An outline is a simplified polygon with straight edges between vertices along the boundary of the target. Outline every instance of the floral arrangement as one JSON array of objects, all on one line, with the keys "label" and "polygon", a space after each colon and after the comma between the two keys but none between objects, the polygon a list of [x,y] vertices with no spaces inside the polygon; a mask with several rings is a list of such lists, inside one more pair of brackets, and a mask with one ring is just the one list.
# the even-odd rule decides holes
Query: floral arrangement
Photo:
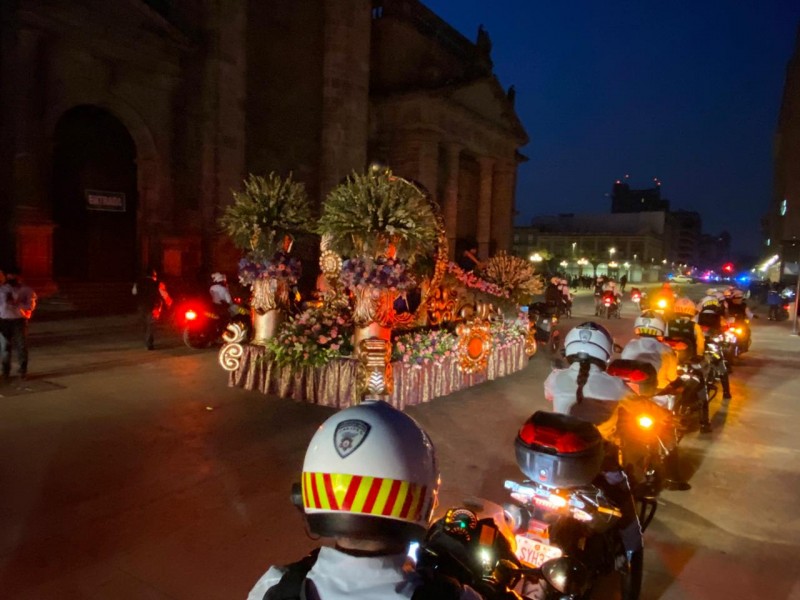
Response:
[{"label": "floral arrangement", "polygon": [[418,367],[432,363],[437,364],[453,354],[457,339],[456,335],[445,330],[434,330],[423,332],[412,332],[396,337],[393,349],[392,360]]},{"label": "floral arrangement", "polygon": [[323,305],[319,307],[310,308],[295,316],[282,324],[276,336],[268,341],[267,346],[276,361],[282,365],[290,365],[294,367],[317,367],[325,365],[333,359],[352,353],[351,337],[353,330],[353,324],[348,312],[340,307]]},{"label": "floral arrangement", "polygon": [[255,263],[267,263],[270,257],[283,248],[287,239],[293,240],[296,235],[310,230],[312,222],[310,203],[303,184],[292,180],[291,174],[285,179],[273,172],[266,177],[251,174],[244,182],[244,191],[233,191],[234,202],[226,208],[219,223],[237,248],[246,252],[248,258]]},{"label": "floral arrangement", "polygon": [[508,255],[504,250],[483,263],[480,273],[483,278],[497,285],[504,293],[504,297],[512,299],[517,304],[528,304],[534,295],[543,292],[541,277],[536,276],[533,265],[528,261],[516,256]]},{"label": "floral arrangement", "polygon": [[502,349],[506,348],[525,340],[527,333],[526,327],[518,321],[502,320],[490,323],[490,329],[495,347]]},{"label": "floral arrangement", "polygon": [[283,281],[290,285],[296,284],[302,273],[302,268],[301,263],[298,259],[290,257],[287,253],[277,251],[270,261],[264,262],[256,262],[246,257],[242,258],[239,262],[239,280],[242,285],[251,286],[258,278],[271,278]]},{"label": "floral arrangement", "polygon": [[466,272],[455,263],[451,262],[448,265],[447,272],[453,276],[458,282],[468,288],[494,296],[502,298],[509,298],[508,292],[496,284],[488,281],[470,272]]},{"label": "floral arrangement", "polygon": [[372,286],[391,291],[406,291],[416,286],[416,280],[410,270],[406,261],[382,256],[375,259],[357,257],[348,259],[343,263],[340,275],[340,280],[345,287],[352,289],[362,286]]},{"label": "floral arrangement", "polygon": [[393,247],[399,257],[412,263],[418,258],[433,252],[437,239],[436,216],[432,205],[421,190],[411,182],[393,175],[389,169],[374,168],[363,175],[354,173],[343,183],[332,190],[325,201],[317,229],[318,233],[328,237],[331,249],[346,257],[378,257],[386,254],[388,248]]}]

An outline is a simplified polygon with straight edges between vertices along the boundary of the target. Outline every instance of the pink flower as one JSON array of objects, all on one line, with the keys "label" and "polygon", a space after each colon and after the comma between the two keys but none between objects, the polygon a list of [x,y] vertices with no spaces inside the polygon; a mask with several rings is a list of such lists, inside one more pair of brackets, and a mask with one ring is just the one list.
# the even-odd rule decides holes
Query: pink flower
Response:
[{"label": "pink flower", "polygon": [[318,342],[321,344],[325,344],[329,342],[330,340],[329,338],[323,335],[320,335],[318,338]]},{"label": "pink flower", "polygon": [[337,350],[340,348],[340,344],[336,343],[332,344],[330,345],[331,350]]}]

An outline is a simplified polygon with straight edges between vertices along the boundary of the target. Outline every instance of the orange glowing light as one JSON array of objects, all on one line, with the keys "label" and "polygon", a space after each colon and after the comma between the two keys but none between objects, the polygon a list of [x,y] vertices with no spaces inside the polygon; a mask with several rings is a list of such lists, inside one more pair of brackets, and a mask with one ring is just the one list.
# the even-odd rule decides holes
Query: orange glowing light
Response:
[{"label": "orange glowing light", "polygon": [[653,427],[654,423],[653,418],[648,415],[640,415],[637,420],[639,426],[643,429],[649,429]]}]

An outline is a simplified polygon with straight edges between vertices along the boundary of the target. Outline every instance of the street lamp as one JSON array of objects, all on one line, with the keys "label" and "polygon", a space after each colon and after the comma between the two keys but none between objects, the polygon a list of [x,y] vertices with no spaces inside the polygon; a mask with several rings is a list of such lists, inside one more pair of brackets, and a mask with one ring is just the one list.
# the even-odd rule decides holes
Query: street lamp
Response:
[{"label": "street lamp", "polygon": [[572,254],[574,257],[576,250],[577,242],[572,242],[571,247],[572,245]]},{"label": "street lamp", "polygon": [[566,268],[568,265],[568,261],[564,260],[559,263],[561,267],[562,267]]},{"label": "street lamp", "polygon": [[537,253],[532,254],[529,258],[530,261],[535,263],[539,263],[543,261],[543,257],[537,252]]},{"label": "street lamp", "polygon": [[608,251],[609,251],[609,256],[611,260],[613,260],[613,256],[616,252],[616,248],[614,247],[610,247]]}]

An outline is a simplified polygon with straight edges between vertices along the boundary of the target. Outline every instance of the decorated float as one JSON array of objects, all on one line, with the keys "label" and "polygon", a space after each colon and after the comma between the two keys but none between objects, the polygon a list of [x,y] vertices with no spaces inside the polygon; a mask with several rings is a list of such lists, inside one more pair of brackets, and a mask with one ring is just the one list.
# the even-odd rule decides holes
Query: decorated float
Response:
[{"label": "decorated float", "polygon": [[[365,397],[381,397],[399,408],[428,401],[486,381],[509,375],[523,368],[537,346],[521,307],[543,286],[529,261],[501,253],[467,271],[448,260],[447,238],[438,205],[420,187],[379,167],[362,174],[353,174],[329,193],[318,221],[312,224],[307,199],[301,185],[272,174],[267,178],[251,177],[220,221],[236,246],[245,254],[239,266],[240,281],[251,288],[252,328],[229,328],[218,362],[229,374],[229,385],[306,402],[341,408],[360,402]],[[294,236],[314,232],[321,238],[317,295],[289,316],[287,299],[299,275],[300,264],[289,254]]]}]

